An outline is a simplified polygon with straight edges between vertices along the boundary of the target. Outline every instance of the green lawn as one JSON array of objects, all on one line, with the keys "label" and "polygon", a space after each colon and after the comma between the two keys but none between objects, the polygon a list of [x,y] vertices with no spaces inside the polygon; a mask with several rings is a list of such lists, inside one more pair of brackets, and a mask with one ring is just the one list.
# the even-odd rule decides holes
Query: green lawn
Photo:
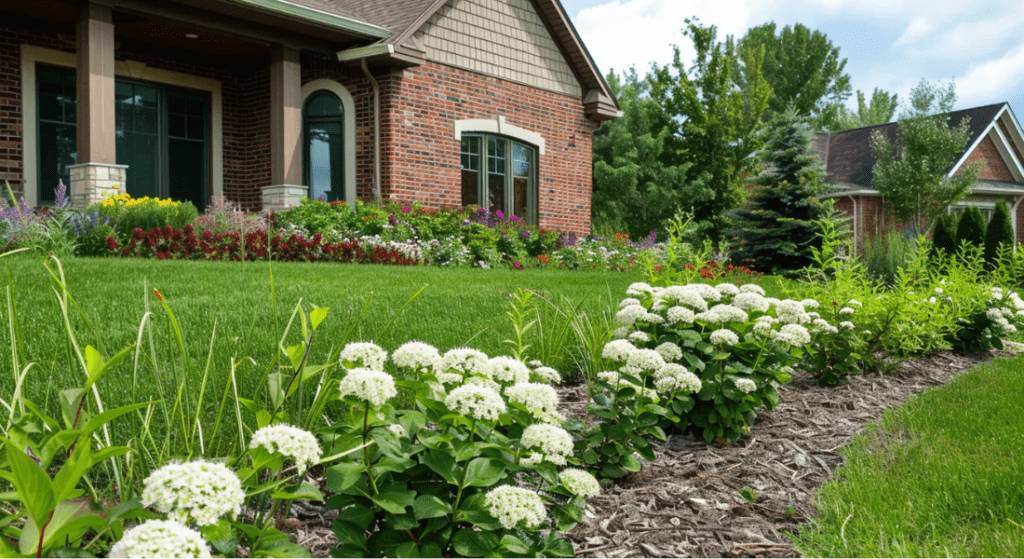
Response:
[{"label": "green lawn", "polygon": [[797,550],[807,556],[886,557],[1024,557],[1024,437],[1024,423],[1021,419],[1020,402],[1024,389],[1024,356],[1000,359],[962,375],[946,386],[934,388],[884,416],[883,420],[857,437],[845,451],[847,461],[837,472],[836,480],[827,483],[819,495],[817,505],[821,516],[796,539]]}]

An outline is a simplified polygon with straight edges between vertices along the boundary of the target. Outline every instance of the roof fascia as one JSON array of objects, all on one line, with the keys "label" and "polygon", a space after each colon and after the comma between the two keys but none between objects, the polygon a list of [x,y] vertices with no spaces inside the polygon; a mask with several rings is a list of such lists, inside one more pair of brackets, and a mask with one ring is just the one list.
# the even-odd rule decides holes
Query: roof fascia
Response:
[{"label": "roof fascia", "polygon": [[387,40],[388,43],[402,45],[418,30],[443,6],[449,1],[447,0],[434,0],[427,8],[424,12],[419,15],[409,26],[400,33]]},{"label": "roof fascia", "polygon": [[1004,103],[1004,106],[995,116],[982,132],[978,136],[974,143],[967,149],[963,153],[961,157],[951,169],[947,175],[947,176],[952,178],[965,162],[969,156],[980,144],[983,140],[990,132],[995,125],[999,118],[1006,109],[1008,105]]},{"label": "roof fascia", "polygon": [[1012,171],[1017,181],[1024,181],[1024,168],[1014,153],[1008,139],[1003,133],[999,126],[994,126],[992,129],[996,136],[1000,141],[996,143],[997,148],[1004,160],[1009,163]]},{"label": "roof fascia", "polygon": [[370,38],[381,39],[391,36],[391,32],[381,27],[361,21],[326,12],[280,0],[230,0],[235,3],[240,4],[259,10],[315,23],[322,26]]},{"label": "roof fascia", "polygon": [[425,63],[425,52],[391,43],[378,43],[372,45],[347,49],[336,53],[339,62],[355,62],[365,59],[369,65],[384,65],[400,67],[410,67]]},{"label": "roof fascia", "polygon": [[869,189],[859,189],[857,190],[839,191],[835,191],[823,194],[822,197],[829,198],[836,198],[854,196],[869,196],[878,197],[882,195],[877,190]]}]

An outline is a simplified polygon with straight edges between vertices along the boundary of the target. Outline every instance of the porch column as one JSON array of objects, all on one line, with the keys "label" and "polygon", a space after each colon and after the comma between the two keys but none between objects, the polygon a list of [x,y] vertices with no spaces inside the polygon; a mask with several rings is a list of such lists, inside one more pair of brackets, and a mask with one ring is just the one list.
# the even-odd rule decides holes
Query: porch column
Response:
[{"label": "porch column", "polygon": [[298,205],[300,197],[308,195],[308,187],[303,185],[302,152],[302,111],[300,54],[298,50],[287,46],[279,46],[272,51],[270,68],[271,140],[271,185],[263,189],[263,209],[277,210]]},{"label": "porch column", "polygon": [[116,165],[115,138],[115,84],[114,29],[111,8],[88,3],[82,9],[76,31],[77,47],[77,165],[71,166],[71,203],[78,208],[103,200],[104,196],[124,191],[127,167]]}]

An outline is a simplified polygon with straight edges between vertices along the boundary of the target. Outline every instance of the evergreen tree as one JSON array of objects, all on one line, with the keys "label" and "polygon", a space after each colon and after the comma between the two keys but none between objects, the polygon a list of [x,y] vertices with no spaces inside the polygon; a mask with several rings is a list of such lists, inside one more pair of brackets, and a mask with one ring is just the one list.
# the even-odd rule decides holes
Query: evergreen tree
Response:
[{"label": "evergreen tree", "polygon": [[1001,244],[1012,248],[1014,244],[1014,235],[1009,212],[1005,202],[1000,201],[997,204],[992,218],[987,227],[984,246],[984,254],[986,262],[989,266],[994,267],[998,258]]},{"label": "evergreen tree", "polygon": [[985,219],[980,210],[974,206],[970,206],[964,210],[959,220],[956,239],[957,243],[957,251],[966,242],[977,247],[982,247],[985,239]]},{"label": "evergreen tree", "polygon": [[936,223],[932,238],[931,258],[935,258],[938,254],[940,250],[946,255],[951,255],[956,253],[957,247],[957,220],[955,215],[949,214],[945,214],[940,216]]},{"label": "evergreen tree", "polygon": [[764,149],[761,153],[763,171],[754,181],[760,186],[754,191],[747,207],[734,212],[735,228],[732,232],[736,239],[731,257],[735,261],[765,273],[787,273],[803,268],[811,263],[811,247],[820,245],[817,226],[813,221],[823,217],[827,210],[817,197],[821,192],[823,169],[811,149],[811,130],[792,110],[780,116],[772,126]]}]

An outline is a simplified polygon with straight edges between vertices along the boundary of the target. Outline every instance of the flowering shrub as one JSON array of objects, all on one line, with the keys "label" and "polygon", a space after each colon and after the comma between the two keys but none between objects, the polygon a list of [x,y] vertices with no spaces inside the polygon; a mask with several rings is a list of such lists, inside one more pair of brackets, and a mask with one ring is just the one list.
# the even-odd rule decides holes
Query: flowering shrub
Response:
[{"label": "flowering shrub", "polygon": [[122,240],[127,240],[135,228],[147,231],[168,226],[173,230],[179,230],[192,223],[198,217],[198,211],[191,202],[183,202],[149,197],[133,198],[126,192],[105,199],[98,203],[90,206],[87,210],[96,212],[100,215],[110,219],[116,232]]}]

